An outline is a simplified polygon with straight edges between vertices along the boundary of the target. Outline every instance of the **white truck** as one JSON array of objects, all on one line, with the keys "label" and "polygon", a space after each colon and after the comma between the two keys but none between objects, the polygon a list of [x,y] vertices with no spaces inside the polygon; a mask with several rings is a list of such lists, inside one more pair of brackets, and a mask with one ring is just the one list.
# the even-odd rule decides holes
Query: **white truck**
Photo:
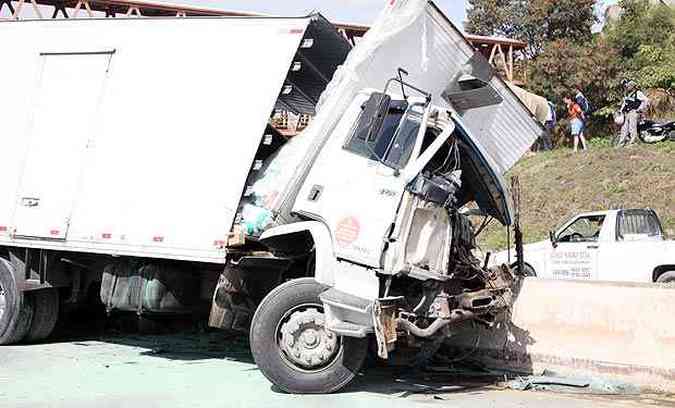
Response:
[{"label": "white truck", "polygon": [[501,176],[543,131],[516,97],[432,2],[420,0],[391,1],[367,35],[350,53],[321,96],[315,118],[302,135],[284,145],[267,123],[273,109],[279,105],[300,111],[320,98],[311,96],[332,73],[344,49],[335,32],[315,18],[233,18],[0,22],[0,37],[23,39],[7,45],[3,52],[13,63],[0,65],[2,78],[26,78],[9,83],[0,95],[3,158],[0,173],[0,344],[46,339],[52,329],[59,305],[81,303],[98,293],[108,311],[130,311],[142,316],[198,312],[205,300],[211,308],[210,326],[227,329],[250,329],[252,353],[263,374],[282,389],[294,393],[333,392],[354,378],[366,355],[369,336],[377,340],[378,354],[385,359],[400,343],[428,350],[444,338],[450,325],[472,318],[488,326],[510,303],[511,272],[507,266],[488,269],[472,255],[474,234],[470,221],[457,210],[471,202],[506,225],[513,221],[510,198]]},{"label": "white truck", "polygon": [[[675,241],[667,240],[656,212],[650,209],[617,209],[612,210],[584,213],[573,216],[554,231],[551,230],[549,239],[524,246],[524,272],[528,275],[551,279],[561,279],[667,283],[675,281]],[[497,265],[503,263],[509,264],[509,254],[507,250],[494,255],[490,264]]]}]

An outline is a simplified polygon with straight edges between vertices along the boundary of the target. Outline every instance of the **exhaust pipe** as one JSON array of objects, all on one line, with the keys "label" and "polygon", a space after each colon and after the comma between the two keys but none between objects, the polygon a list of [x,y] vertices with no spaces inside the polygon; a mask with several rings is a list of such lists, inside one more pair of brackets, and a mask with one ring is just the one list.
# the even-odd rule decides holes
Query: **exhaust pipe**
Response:
[{"label": "exhaust pipe", "polygon": [[397,318],[397,326],[409,332],[417,337],[426,338],[433,336],[442,328],[450,324],[454,324],[475,318],[474,312],[458,309],[452,311],[449,318],[437,318],[431,325],[424,329],[421,328],[408,320]]}]

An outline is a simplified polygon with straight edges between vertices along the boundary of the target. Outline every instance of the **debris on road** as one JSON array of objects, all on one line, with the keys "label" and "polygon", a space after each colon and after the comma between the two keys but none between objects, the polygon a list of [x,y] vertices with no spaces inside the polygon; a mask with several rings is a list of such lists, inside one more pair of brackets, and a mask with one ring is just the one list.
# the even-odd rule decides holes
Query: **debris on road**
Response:
[{"label": "debris on road", "polygon": [[634,385],[625,382],[598,377],[580,378],[566,377],[548,370],[544,370],[543,374],[524,377],[519,377],[506,383],[506,387],[510,389],[524,391],[542,391],[566,393],[574,393],[604,395],[640,395],[640,388]]}]

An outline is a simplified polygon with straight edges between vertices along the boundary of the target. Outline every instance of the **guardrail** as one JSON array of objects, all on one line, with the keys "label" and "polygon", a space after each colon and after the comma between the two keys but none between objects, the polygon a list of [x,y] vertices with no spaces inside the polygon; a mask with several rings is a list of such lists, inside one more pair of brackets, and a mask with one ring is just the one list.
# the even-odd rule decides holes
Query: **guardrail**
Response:
[{"label": "guardrail", "polygon": [[473,350],[472,358],[477,359],[488,367],[537,373],[545,369],[551,369],[564,375],[596,375],[623,380],[646,388],[664,391],[675,391],[675,287],[647,284],[603,282],[556,281],[528,278],[522,282],[509,322],[502,323],[496,331],[468,327],[450,339],[459,353]]}]

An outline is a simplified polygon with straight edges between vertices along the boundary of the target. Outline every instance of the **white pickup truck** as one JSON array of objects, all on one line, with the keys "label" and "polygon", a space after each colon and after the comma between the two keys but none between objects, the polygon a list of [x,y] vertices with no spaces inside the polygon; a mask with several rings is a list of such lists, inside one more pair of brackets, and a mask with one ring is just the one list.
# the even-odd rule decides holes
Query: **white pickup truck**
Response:
[{"label": "white pickup truck", "polygon": [[[622,209],[578,214],[566,221],[556,231],[551,231],[549,240],[538,242],[524,246],[525,273],[543,278],[558,279],[581,279],[611,281],[656,282],[662,283],[675,282],[675,241],[667,241],[657,214],[652,209]],[[493,256],[490,263],[495,264],[515,262],[513,258],[509,259],[508,250]]]}]

